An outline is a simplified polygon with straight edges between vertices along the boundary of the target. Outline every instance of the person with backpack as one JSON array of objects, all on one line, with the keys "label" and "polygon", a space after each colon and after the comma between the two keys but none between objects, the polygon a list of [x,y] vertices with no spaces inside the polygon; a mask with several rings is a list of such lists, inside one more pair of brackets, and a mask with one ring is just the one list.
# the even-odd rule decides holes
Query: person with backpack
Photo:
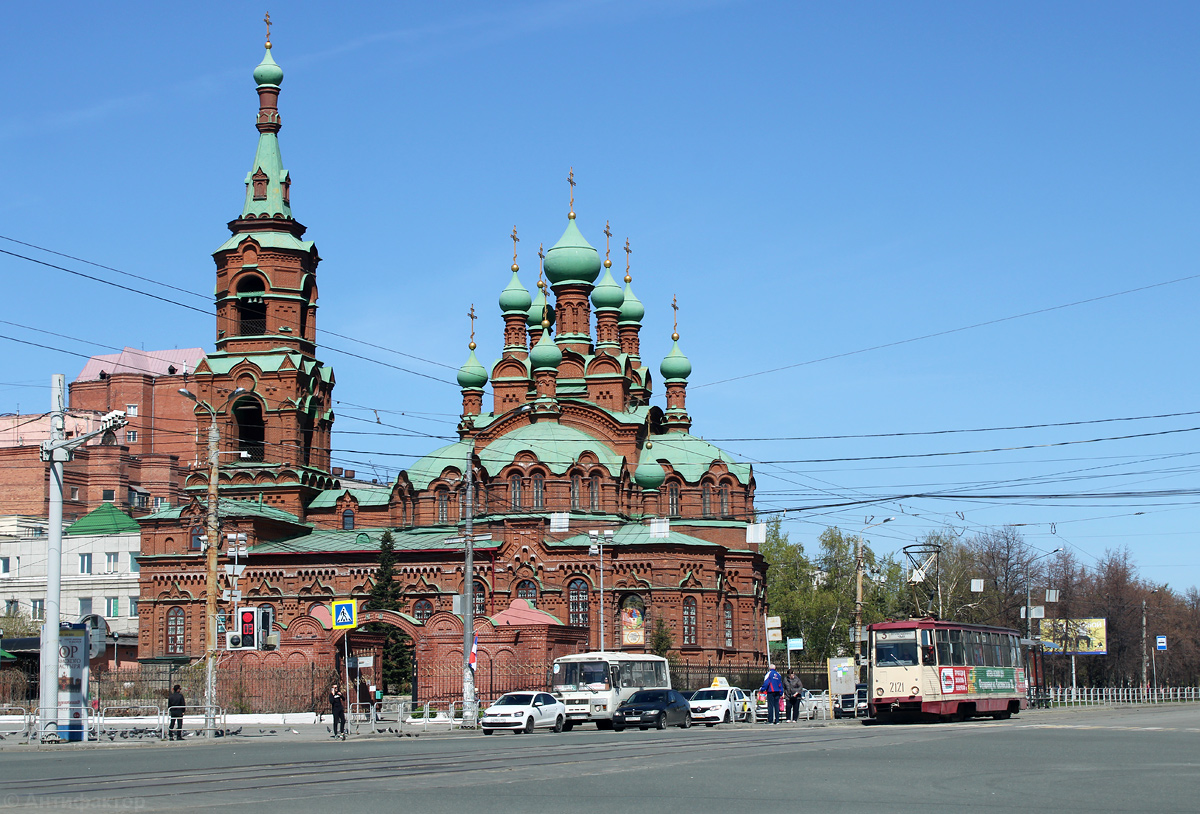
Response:
[{"label": "person with backpack", "polygon": [[773,663],[768,665],[769,669],[759,690],[767,694],[767,724],[778,724],[780,716],[780,700],[783,693],[783,681]]}]

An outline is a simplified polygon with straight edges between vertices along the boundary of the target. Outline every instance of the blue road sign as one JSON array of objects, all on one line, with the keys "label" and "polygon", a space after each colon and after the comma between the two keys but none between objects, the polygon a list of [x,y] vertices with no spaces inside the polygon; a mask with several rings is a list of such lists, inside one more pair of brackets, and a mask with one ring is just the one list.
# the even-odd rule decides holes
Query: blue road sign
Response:
[{"label": "blue road sign", "polygon": [[1157,650],[1162,651],[1167,650],[1167,637],[1164,635],[1156,636],[1157,640]]}]

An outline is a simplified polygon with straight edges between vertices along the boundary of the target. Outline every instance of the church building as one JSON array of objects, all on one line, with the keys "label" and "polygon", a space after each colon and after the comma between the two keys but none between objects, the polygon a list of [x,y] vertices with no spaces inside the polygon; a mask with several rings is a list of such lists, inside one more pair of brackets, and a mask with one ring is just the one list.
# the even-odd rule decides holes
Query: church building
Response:
[{"label": "church building", "polygon": [[[196,402],[197,461],[206,461],[209,423],[220,431],[219,556],[222,590],[237,590],[278,636],[278,650],[246,655],[267,663],[292,664],[334,658],[344,632],[332,629],[327,605],[334,599],[365,599],[373,584],[383,532],[394,537],[403,609],[385,617],[420,643],[428,625],[459,626],[458,652],[442,655],[461,666],[461,617],[452,614],[454,597],[472,580],[477,625],[483,632],[518,599],[565,628],[576,628],[575,649],[615,649],[644,652],[660,619],[669,631],[674,655],[683,660],[741,667],[764,662],[765,563],[753,540],[754,490],[753,469],[693,434],[686,393],[692,367],[674,331],[672,349],[659,365],[666,406],[652,404],[654,372],[639,350],[645,309],[633,292],[628,252],[623,286],[613,277],[606,224],[604,257],[583,237],[572,199],[562,235],[546,253],[535,286],[523,284],[516,254],[496,285],[503,351],[488,369],[477,360],[474,333],[457,379],[462,392],[458,440],[424,456],[387,485],[354,481],[330,464],[334,371],[318,358],[317,305],[319,252],[292,215],[291,173],[280,156],[278,101],[283,75],[268,45],[265,57],[253,72],[259,98],[257,151],[245,179],[244,209],[228,226],[232,236],[216,249],[216,348],[199,362],[187,385]],[[142,518],[139,658],[182,660],[204,656],[208,467],[200,464],[187,473],[184,502]],[[472,574],[464,573],[464,525],[469,515],[477,536]],[[518,648],[496,653],[480,635],[481,658],[525,660]],[[225,571],[236,553],[245,568],[235,585]],[[222,615],[233,613],[233,601],[221,601]]]}]

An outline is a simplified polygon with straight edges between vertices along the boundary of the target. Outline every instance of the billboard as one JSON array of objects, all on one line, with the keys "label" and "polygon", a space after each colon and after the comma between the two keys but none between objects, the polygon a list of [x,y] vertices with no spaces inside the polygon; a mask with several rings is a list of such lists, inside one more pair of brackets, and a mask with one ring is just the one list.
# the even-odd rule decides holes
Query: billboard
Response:
[{"label": "billboard", "polygon": [[1079,618],[1077,619],[1044,619],[1039,621],[1039,636],[1045,643],[1045,652],[1075,655],[1107,655],[1106,618]]}]

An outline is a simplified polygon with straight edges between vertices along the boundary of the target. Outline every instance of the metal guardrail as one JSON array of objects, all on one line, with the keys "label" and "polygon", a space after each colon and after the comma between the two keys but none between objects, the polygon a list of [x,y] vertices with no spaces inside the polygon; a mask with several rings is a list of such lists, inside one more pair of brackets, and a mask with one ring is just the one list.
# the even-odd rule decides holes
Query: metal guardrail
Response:
[{"label": "metal guardrail", "polygon": [[[60,706],[58,713],[55,717],[56,732],[58,741],[66,741],[69,729],[78,723],[82,731],[83,741],[95,739],[96,733],[96,711],[88,704],[80,705]],[[40,714],[31,714],[30,738],[36,737],[43,741],[47,739],[47,728],[50,722],[44,721]],[[63,725],[62,720],[64,712],[67,718],[67,723]]]},{"label": "metal guardrail", "polygon": [[226,723],[226,710],[220,706],[192,705],[186,705],[182,707],[170,707],[165,711],[168,724],[171,717],[170,713],[171,709],[182,709],[182,727],[184,731],[190,730],[207,731],[207,721],[210,711],[213,721],[213,731],[225,732],[227,728]]},{"label": "metal guardrail", "polygon": [[31,731],[33,715],[30,711],[23,707],[8,705],[0,705],[0,734],[5,735],[15,734],[24,735]]},{"label": "metal guardrail", "polygon": [[153,732],[161,739],[166,737],[167,720],[162,707],[155,705],[112,705],[101,708],[96,727],[97,738],[104,735],[127,734],[131,732]]},{"label": "metal guardrail", "polygon": [[1193,703],[1200,702],[1200,687],[1118,687],[1114,688],[1094,687],[1051,687],[1046,690],[1045,699],[1048,706],[1057,707],[1109,706],[1174,703]]}]

